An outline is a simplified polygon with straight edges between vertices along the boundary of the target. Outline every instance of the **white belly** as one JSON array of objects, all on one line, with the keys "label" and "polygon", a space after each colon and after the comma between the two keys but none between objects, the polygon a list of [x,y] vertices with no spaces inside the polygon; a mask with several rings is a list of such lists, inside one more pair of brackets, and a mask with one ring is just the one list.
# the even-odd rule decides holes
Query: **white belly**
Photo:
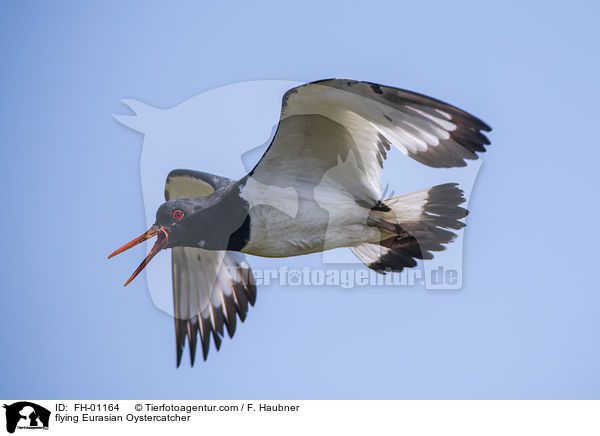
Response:
[{"label": "white belly", "polygon": [[291,216],[274,207],[261,205],[253,208],[250,213],[250,241],[242,251],[249,254],[267,257],[285,257],[313,253],[335,248],[355,246],[365,242],[370,242],[378,240],[380,233],[376,228],[366,226],[366,219],[369,211],[353,202],[349,202],[327,211],[313,201],[301,201],[296,216]]},{"label": "white belly", "polygon": [[327,185],[314,187],[309,185],[305,186],[280,188],[271,184],[263,184],[251,177],[241,189],[240,196],[250,204],[250,240],[242,250],[245,253],[267,257],[285,257],[313,253],[334,248],[355,246],[367,242],[379,241],[380,231],[366,225],[369,210],[358,205],[353,197],[337,188],[333,189]]}]

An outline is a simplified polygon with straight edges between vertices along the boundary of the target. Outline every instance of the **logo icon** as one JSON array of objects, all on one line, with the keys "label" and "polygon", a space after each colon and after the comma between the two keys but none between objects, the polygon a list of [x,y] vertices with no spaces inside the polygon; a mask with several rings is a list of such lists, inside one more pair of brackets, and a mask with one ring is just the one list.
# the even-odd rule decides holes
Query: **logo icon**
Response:
[{"label": "logo icon", "polygon": [[14,433],[16,429],[48,429],[50,416],[51,412],[43,407],[31,402],[22,401],[7,405],[2,405],[6,410],[6,428],[9,433]]}]

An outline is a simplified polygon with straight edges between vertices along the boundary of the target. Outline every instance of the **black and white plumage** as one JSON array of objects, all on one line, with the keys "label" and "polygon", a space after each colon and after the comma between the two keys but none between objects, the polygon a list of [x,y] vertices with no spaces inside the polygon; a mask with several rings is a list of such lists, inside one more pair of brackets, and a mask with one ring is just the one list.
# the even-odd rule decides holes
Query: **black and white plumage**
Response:
[{"label": "black and white plumage", "polygon": [[[177,352],[177,363],[180,364],[186,338],[189,342],[191,365],[194,364],[197,342],[200,341],[204,360],[208,357],[211,335],[218,351],[225,329],[231,338],[235,332],[238,316],[242,322],[245,320],[249,305],[254,305],[256,298],[256,288],[251,271],[243,254],[231,251],[210,250],[194,247],[177,246],[172,248],[172,271],[174,312]],[[231,185],[235,181],[225,178],[195,171],[175,170],[170,173],[165,184],[165,200],[206,197],[221,189]]]},{"label": "black and white plumage", "polygon": [[454,230],[462,228],[467,211],[460,206],[464,201],[463,193],[456,184],[444,184],[412,193],[386,198],[381,185],[381,173],[387,156],[394,147],[413,159],[431,167],[444,168],[466,166],[466,160],[477,159],[477,152],[483,152],[489,141],[483,133],[492,130],[485,123],[458,108],[420,94],[367,82],[333,79],[310,83],[291,89],[284,95],[278,128],[267,151],[248,175],[237,181],[191,170],[174,170],[168,176],[165,188],[166,201],[157,211],[156,222],[148,232],[115,252],[111,256],[156,235],[156,244],[128,282],[132,280],[159,250],[172,247],[173,283],[178,366],[187,337],[192,366],[198,341],[206,358],[212,337],[218,350],[225,330],[233,337],[238,316],[243,322],[248,309],[256,300],[256,288],[243,253],[267,257],[284,257],[313,253],[340,247],[350,247],[368,267],[380,272],[398,272],[416,265],[416,259],[429,259],[455,238]]}]

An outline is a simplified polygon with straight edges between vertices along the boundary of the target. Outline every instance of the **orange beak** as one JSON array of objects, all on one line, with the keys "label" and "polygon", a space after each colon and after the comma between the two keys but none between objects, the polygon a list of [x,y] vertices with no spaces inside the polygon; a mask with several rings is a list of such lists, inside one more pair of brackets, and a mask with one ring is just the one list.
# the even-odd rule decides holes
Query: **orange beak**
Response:
[{"label": "orange beak", "polygon": [[161,249],[165,248],[168,238],[168,234],[164,227],[160,227],[153,225],[147,232],[118,249],[108,256],[109,259],[116,255],[121,253],[157,235],[157,240],[147,256],[138,267],[124,285],[126,286],[142,271],[151,260]]}]

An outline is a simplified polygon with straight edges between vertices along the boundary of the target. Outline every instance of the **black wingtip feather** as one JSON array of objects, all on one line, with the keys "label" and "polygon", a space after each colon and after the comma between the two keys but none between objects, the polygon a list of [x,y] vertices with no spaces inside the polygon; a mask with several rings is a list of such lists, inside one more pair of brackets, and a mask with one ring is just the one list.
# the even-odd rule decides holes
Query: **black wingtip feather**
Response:
[{"label": "black wingtip feather", "polygon": [[246,292],[246,286],[239,284],[234,284],[233,286],[236,303],[236,308],[239,316],[242,322],[245,321],[246,316],[248,309],[248,296]]},{"label": "black wingtip feather", "polygon": [[201,333],[200,337],[201,341],[203,356],[203,360],[206,361],[209,352],[210,344],[210,340],[212,329],[211,324],[209,319],[204,317],[200,317],[201,327]]},{"label": "black wingtip feather", "polygon": [[189,328],[188,333],[188,341],[190,349],[190,363],[193,368],[194,365],[197,345],[198,335],[199,331],[197,321],[190,320],[188,323]]},{"label": "black wingtip feather", "polygon": [[230,296],[225,296],[224,300],[226,315],[226,327],[229,337],[232,338],[235,332],[237,323],[236,319],[236,312],[235,305]]},{"label": "black wingtip feather", "polygon": [[218,332],[217,333],[214,329],[212,332],[213,336],[213,339],[215,344],[215,348],[219,351],[221,346],[222,341],[221,337]]},{"label": "black wingtip feather", "polygon": [[185,339],[187,334],[186,331],[186,321],[175,317],[176,342],[176,364],[178,368],[181,363],[184,348],[185,344]]}]

